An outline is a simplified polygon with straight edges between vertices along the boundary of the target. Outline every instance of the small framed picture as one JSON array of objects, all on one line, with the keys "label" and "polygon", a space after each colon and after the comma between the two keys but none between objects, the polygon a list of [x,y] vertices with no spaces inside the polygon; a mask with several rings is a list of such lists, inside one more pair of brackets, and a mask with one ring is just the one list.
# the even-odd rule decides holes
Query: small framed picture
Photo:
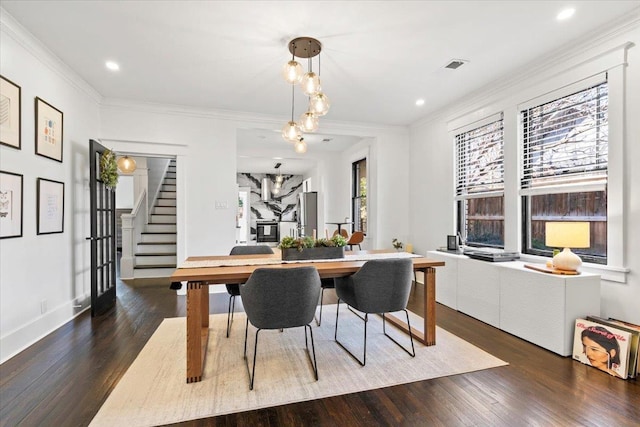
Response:
[{"label": "small framed picture", "polygon": [[21,149],[21,87],[0,75],[0,144],[19,149]]},{"label": "small framed picture", "polygon": [[2,171],[0,171],[0,239],[18,237],[22,237],[23,223],[23,175]]},{"label": "small framed picture", "polygon": [[36,154],[61,162],[63,154],[63,113],[37,96],[35,100],[36,135],[35,133]]},{"label": "small framed picture", "polygon": [[64,218],[64,183],[42,178],[37,178],[37,234],[50,234],[63,232]]}]

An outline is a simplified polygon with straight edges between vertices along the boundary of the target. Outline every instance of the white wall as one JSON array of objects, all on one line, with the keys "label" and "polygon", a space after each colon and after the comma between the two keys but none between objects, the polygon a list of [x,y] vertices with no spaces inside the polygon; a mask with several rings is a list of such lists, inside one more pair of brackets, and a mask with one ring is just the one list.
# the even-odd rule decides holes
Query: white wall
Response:
[{"label": "white wall", "polygon": [[[347,217],[351,218],[352,162],[367,158],[367,182],[368,230],[362,249],[391,248],[391,241],[395,237],[406,243],[410,241],[409,222],[409,134],[403,129],[392,129],[378,132],[376,136],[363,138],[360,142],[340,153],[332,153],[320,159],[314,179],[318,184],[318,190],[322,196],[321,208],[322,216],[321,223],[342,221]],[[335,229],[335,225],[325,225],[330,236]]]},{"label": "white wall", "polygon": [[[450,106],[411,127],[410,181],[412,198],[410,220],[416,251],[423,253],[446,244],[446,234],[454,234],[454,145],[450,129],[473,117],[479,119],[504,110],[505,118],[505,195],[509,201],[517,200],[518,175],[517,162],[518,155],[517,122],[517,104],[605,70],[612,57],[626,55],[627,67],[617,66],[616,70],[624,69],[624,118],[615,117],[614,107],[610,109],[610,137],[621,127],[624,133],[623,196],[619,197],[623,212],[610,211],[610,225],[623,219],[622,246],[624,252],[622,264],[612,266],[627,268],[626,283],[602,280],[602,315],[640,323],[640,242],[636,236],[640,236],[640,172],[637,166],[640,159],[640,87],[640,31],[637,17],[620,27],[598,35],[591,39],[559,51],[475,94]],[[505,203],[505,247],[516,250],[520,249],[519,203]],[[613,269],[601,269],[598,273],[624,280],[625,274]],[[609,188],[610,206],[616,188]],[[621,47],[628,42],[634,43],[628,50]],[[610,176],[620,171],[616,170],[611,169]],[[617,254],[610,254],[610,258],[615,258]],[[617,119],[621,125],[613,124]]]},{"label": "white wall", "polygon": [[134,201],[134,176],[120,175],[118,181],[116,189],[116,209],[133,209]]},{"label": "white wall", "polygon": [[[114,150],[125,152],[168,154],[177,154],[178,176],[178,205],[177,209],[178,231],[178,259],[182,260],[189,256],[226,254],[235,243],[235,209],[215,209],[215,201],[227,201],[229,207],[233,207],[237,198],[235,141],[237,129],[277,124],[279,119],[262,119],[262,123],[240,117],[222,117],[213,112],[206,112],[190,109],[124,103],[106,101],[101,108],[101,140]],[[310,176],[321,194],[319,223],[338,220],[350,215],[350,184],[351,162],[362,158],[363,147],[374,144],[385,156],[379,159],[372,151],[369,171],[372,183],[377,182],[376,176],[378,168],[382,176],[382,192],[393,187],[393,193],[379,198],[369,196],[371,215],[384,225],[381,231],[371,227],[374,236],[384,236],[386,247],[390,247],[391,236],[408,234],[408,136],[403,128],[383,128],[356,126],[350,128],[343,125],[337,130],[325,123],[324,131],[352,135],[375,135],[344,153],[327,154]],[[370,194],[378,193],[373,185]]]},{"label": "white wall", "polygon": [[[0,170],[23,174],[23,237],[0,240],[0,362],[4,360],[72,318],[78,311],[73,305],[87,306],[90,293],[90,244],[85,239],[90,233],[89,202],[89,172],[88,155],[89,139],[97,135],[99,127],[98,94],[64,65],[51,56],[42,45],[28,34],[10,17],[2,12],[0,32],[0,73],[22,87],[22,104],[21,151],[0,145]],[[34,154],[34,99],[37,95],[63,112],[63,164]],[[60,234],[36,235],[36,180],[39,177],[65,182],[64,217],[64,232]]]}]

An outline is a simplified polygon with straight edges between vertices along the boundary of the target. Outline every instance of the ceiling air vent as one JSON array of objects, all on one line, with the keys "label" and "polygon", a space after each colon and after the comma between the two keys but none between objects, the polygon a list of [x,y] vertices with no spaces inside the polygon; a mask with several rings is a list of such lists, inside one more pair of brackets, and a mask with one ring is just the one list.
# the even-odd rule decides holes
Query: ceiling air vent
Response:
[{"label": "ceiling air vent", "polygon": [[468,61],[464,60],[456,59],[452,59],[445,67],[445,68],[452,69],[454,70],[458,68]]}]

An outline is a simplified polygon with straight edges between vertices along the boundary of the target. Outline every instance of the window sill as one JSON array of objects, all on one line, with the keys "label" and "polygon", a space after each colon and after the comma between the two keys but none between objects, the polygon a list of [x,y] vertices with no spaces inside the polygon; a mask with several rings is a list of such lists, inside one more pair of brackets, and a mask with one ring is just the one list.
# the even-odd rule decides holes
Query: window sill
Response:
[{"label": "window sill", "polygon": [[[602,280],[603,280],[621,283],[626,283],[627,279],[627,273],[629,273],[630,269],[625,267],[619,267],[604,265],[589,263],[583,263],[580,269],[582,271],[600,275]],[[520,254],[520,260],[526,262],[546,263],[551,258],[527,254]]]}]

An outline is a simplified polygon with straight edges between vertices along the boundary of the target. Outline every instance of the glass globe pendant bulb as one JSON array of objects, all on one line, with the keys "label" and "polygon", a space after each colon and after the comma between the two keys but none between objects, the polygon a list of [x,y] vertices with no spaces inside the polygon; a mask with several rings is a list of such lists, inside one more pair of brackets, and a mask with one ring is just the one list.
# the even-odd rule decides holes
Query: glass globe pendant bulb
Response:
[{"label": "glass globe pendant bulb", "polygon": [[309,106],[309,110],[317,116],[324,116],[329,110],[330,106],[330,102],[327,96],[323,92],[319,92],[311,97]]},{"label": "glass globe pendant bulb", "polygon": [[136,162],[134,159],[127,156],[123,156],[125,157],[120,157],[117,161],[117,163],[118,167],[122,173],[131,173],[135,171],[136,169]]},{"label": "glass globe pendant bulb", "polygon": [[283,76],[286,81],[291,84],[295,84],[300,82],[302,78],[303,74],[303,70],[301,64],[294,60],[291,60],[284,65],[283,70]]},{"label": "glass globe pendant bulb", "polygon": [[317,116],[311,112],[307,111],[301,115],[299,121],[299,125],[302,131],[307,132],[313,132],[317,130],[319,126],[319,120]]},{"label": "glass globe pendant bulb", "polygon": [[282,128],[282,136],[286,141],[291,142],[295,142],[299,140],[301,136],[301,132],[296,122],[290,121]]},{"label": "glass globe pendant bulb", "polygon": [[309,96],[310,96],[320,91],[320,83],[319,76],[313,72],[308,72],[303,75],[300,81],[300,84],[304,93]]},{"label": "glass globe pendant bulb", "polygon": [[306,152],[307,150],[307,145],[302,139],[295,143],[295,144],[294,148],[296,153],[302,154]]}]

